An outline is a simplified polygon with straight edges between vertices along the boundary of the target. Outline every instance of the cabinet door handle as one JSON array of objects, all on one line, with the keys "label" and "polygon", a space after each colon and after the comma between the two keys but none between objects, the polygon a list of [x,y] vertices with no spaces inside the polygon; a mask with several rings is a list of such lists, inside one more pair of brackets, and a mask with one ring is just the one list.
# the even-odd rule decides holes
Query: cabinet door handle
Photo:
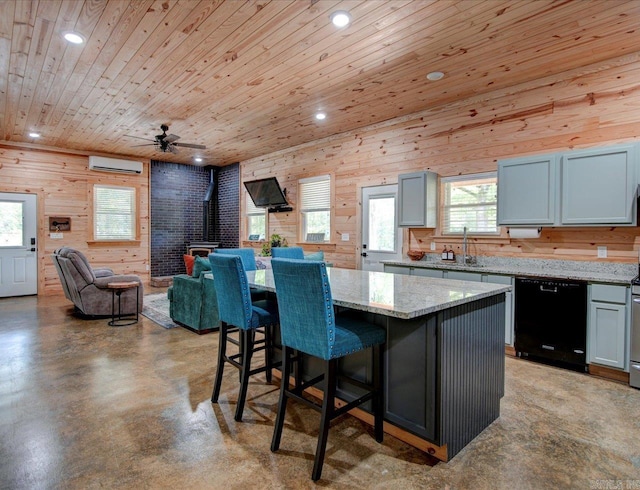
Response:
[{"label": "cabinet door handle", "polygon": [[545,288],[544,286],[540,285],[540,291],[544,292],[557,293],[558,291],[557,287],[549,288]]}]

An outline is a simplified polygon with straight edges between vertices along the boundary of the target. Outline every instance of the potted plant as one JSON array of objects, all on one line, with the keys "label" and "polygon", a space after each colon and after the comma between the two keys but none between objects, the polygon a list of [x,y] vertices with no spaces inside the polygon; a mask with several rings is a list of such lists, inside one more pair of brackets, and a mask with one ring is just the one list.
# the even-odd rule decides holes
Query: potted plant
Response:
[{"label": "potted plant", "polygon": [[261,256],[271,256],[271,248],[276,247],[287,247],[288,243],[286,239],[278,234],[272,234],[269,240],[264,243],[262,247]]}]

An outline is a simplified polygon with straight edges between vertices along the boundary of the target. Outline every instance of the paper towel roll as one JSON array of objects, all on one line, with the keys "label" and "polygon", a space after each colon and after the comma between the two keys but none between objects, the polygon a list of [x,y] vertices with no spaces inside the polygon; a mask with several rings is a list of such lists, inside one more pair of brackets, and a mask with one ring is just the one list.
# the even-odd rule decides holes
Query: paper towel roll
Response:
[{"label": "paper towel roll", "polygon": [[539,238],[540,236],[541,228],[509,228],[509,234],[511,239],[524,239]]}]

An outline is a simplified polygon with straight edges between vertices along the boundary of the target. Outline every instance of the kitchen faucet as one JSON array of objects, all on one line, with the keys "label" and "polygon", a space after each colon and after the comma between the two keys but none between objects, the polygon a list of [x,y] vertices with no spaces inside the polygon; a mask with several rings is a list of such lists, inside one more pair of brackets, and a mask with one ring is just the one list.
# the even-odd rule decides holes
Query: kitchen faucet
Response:
[{"label": "kitchen faucet", "polygon": [[474,263],[473,257],[469,256],[467,252],[468,251],[467,234],[467,229],[466,225],[463,229],[463,248],[462,263],[465,265]]}]

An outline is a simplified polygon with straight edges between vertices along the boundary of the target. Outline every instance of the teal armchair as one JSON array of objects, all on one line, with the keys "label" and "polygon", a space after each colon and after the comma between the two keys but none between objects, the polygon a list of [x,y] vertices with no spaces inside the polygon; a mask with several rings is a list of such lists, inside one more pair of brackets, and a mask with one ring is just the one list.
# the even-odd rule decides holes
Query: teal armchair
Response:
[{"label": "teal armchair", "polygon": [[196,278],[185,274],[174,276],[172,285],[167,292],[170,304],[170,316],[173,321],[199,334],[208,333],[219,328],[220,322],[216,292],[214,286],[214,279],[209,271],[202,271]]}]

